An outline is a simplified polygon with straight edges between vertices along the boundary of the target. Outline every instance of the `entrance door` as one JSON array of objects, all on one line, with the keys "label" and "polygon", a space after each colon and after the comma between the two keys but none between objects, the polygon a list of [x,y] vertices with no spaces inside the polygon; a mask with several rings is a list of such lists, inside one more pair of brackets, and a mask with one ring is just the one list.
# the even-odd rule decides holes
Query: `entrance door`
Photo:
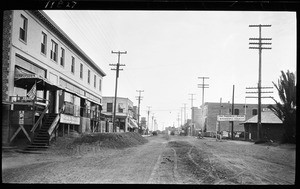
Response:
[{"label": "entrance door", "polygon": [[56,99],[56,92],[54,91],[49,91],[49,98],[50,102],[49,109],[49,113],[55,113],[55,109]]}]

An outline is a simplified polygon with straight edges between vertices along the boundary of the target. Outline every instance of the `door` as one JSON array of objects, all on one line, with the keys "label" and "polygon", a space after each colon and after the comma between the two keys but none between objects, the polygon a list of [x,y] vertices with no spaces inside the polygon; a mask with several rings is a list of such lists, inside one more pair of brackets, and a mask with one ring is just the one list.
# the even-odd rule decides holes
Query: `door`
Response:
[{"label": "door", "polygon": [[49,98],[50,102],[49,109],[49,113],[55,113],[55,109],[56,99],[56,92],[54,91],[49,91]]}]

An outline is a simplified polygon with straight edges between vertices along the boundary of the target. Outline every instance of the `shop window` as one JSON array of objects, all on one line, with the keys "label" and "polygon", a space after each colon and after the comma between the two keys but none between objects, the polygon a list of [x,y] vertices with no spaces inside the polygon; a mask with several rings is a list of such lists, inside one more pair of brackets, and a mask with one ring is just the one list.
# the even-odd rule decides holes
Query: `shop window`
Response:
[{"label": "shop window", "polygon": [[257,113],[257,109],[253,109],[252,111],[252,115],[257,115],[258,111]]},{"label": "shop window", "polygon": [[18,54],[16,54],[16,66],[19,66],[17,67],[23,70],[26,70],[23,68],[29,69],[27,70],[33,74],[40,75],[42,77],[46,78],[46,70],[41,67],[40,67],[33,62],[32,62]]},{"label": "shop window", "polygon": [[25,16],[21,15],[22,23],[22,27],[21,25],[20,30],[19,37],[22,41],[27,42],[27,32],[28,20]]}]

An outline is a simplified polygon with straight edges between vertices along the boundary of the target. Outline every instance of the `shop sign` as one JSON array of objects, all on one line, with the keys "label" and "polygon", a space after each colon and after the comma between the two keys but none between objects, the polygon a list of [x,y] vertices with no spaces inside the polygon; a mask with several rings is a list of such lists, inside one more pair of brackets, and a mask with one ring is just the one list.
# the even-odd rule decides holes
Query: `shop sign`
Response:
[{"label": "shop sign", "polygon": [[24,124],[24,111],[19,111],[19,124],[22,125]]},{"label": "shop sign", "polygon": [[80,125],[80,117],[70,116],[72,115],[61,114],[60,120],[60,124],[61,123],[71,124]]},{"label": "shop sign", "polygon": [[245,115],[218,115],[217,117],[217,121],[245,121]]},{"label": "shop sign", "polygon": [[15,76],[14,77],[18,79],[23,78],[37,78],[38,76],[34,74],[15,74]]}]

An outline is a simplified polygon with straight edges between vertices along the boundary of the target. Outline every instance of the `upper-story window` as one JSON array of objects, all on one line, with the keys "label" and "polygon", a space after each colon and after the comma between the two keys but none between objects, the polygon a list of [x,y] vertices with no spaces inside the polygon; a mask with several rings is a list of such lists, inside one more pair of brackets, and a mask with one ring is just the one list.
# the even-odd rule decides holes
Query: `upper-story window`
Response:
[{"label": "upper-story window", "polygon": [[64,48],[61,48],[61,52],[60,63],[61,66],[64,66],[65,58],[65,52]]},{"label": "upper-story window", "polygon": [[90,85],[90,70],[88,70],[88,76],[87,81]]},{"label": "upper-story window", "polygon": [[72,55],[71,69],[71,73],[73,73],[74,75],[75,69],[75,59]]},{"label": "upper-story window", "polygon": [[20,35],[19,37],[22,41],[27,42],[27,34],[28,20],[25,16],[21,15],[22,22],[22,26],[20,27],[20,31],[19,35]]},{"label": "upper-story window", "polygon": [[42,31],[42,36],[41,49],[41,53],[45,54],[46,56],[47,46],[47,35],[43,32]]},{"label": "upper-story window", "polygon": [[96,75],[94,75],[94,88],[96,88]]},{"label": "upper-story window", "polygon": [[119,113],[123,113],[124,112],[124,108],[123,103],[119,103],[118,106],[118,111]]},{"label": "upper-story window", "polygon": [[103,90],[102,89],[102,81],[103,80],[99,79],[99,91]]},{"label": "upper-story window", "polygon": [[234,115],[239,115],[239,109],[234,109]]},{"label": "upper-story window", "polygon": [[51,39],[52,45],[50,54],[50,58],[55,61],[57,62],[57,58],[58,44],[52,40]]},{"label": "upper-story window", "polygon": [[106,111],[108,112],[112,112],[113,110],[113,103],[107,103],[107,110]]},{"label": "upper-story window", "polygon": [[83,64],[80,64],[80,77],[82,80],[83,76]]},{"label": "upper-story window", "polygon": [[253,109],[252,111],[252,115],[257,115],[257,109]]}]

